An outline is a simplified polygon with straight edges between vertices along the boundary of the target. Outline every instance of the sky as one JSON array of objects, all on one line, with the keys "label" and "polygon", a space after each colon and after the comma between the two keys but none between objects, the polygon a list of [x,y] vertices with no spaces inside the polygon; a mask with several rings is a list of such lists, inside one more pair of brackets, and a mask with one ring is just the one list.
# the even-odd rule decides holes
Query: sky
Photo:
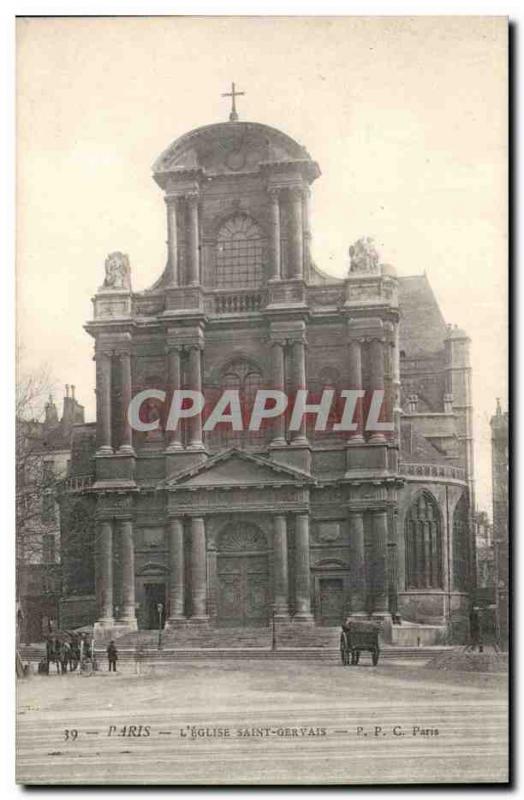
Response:
[{"label": "sky", "polygon": [[491,511],[490,419],[498,396],[507,407],[507,108],[506,21],[501,17],[283,17],[45,18],[17,20],[17,331],[26,372],[48,367],[57,385],[58,401],[64,384],[74,384],[89,421],[95,413],[93,343],[82,326],[92,315],[91,298],[104,279],[104,256],[117,249],[129,254],[135,291],[149,287],[162,272],[166,258],[166,221],[162,192],[152,179],[151,164],[174,139],[193,128],[228,119],[229,101],[221,96],[233,81],[247,94],[238,100],[239,119],[264,123],[283,130],[305,146],[323,172],[312,188],[313,257],[321,269],[342,278],[348,270],[348,246],[363,235],[374,237],[383,260],[394,265],[399,275],[427,274],[446,321],[465,329],[471,337],[478,508]]}]

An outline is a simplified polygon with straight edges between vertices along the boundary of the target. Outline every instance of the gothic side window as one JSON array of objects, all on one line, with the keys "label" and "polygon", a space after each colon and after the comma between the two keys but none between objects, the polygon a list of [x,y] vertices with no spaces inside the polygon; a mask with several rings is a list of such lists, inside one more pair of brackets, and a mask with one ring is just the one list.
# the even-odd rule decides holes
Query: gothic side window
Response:
[{"label": "gothic side window", "polygon": [[456,505],[453,517],[452,551],[453,555],[453,588],[457,591],[466,591],[468,586],[469,561],[468,556],[468,527],[467,506],[466,501],[463,495]]},{"label": "gothic side window", "polygon": [[442,588],[442,534],[439,509],[436,500],[427,492],[421,492],[415,499],[407,512],[405,526],[406,560],[406,589],[432,589]]},{"label": "gothic side window", "polygon": [[253,219],[246,215],[236,215],[228,220],[221,228],[218,234],[216,248],[216,286],[220,289],[256,288],[263,284],[264,261],[264,237],[261,229]]}]

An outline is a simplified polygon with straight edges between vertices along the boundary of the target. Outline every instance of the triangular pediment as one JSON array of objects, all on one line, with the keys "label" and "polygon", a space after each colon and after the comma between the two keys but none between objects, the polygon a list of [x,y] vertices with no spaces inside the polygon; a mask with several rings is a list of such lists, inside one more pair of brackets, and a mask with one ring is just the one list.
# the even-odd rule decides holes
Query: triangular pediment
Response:
[{"label": "triangular pediment", "polygon": [[215,456],[203,463],[168,479],[162,482],[163,488],[174,489],[222,488],[243,486],[292,485],[311,483],[312,479],[309,475],[294,468],[278,464],[265,457],[232,449]]}]

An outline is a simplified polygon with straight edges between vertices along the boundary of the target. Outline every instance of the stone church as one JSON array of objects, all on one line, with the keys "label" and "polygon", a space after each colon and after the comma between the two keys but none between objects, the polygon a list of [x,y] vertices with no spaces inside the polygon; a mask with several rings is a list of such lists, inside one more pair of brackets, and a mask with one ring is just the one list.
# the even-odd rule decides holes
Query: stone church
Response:
[{"label": "stone church", "polygon": [[[93,298],[93,318],[85,327],[95,343],[97,423],[75,426],[62,518],[62,540],[69,543],[61,611],[62,625],[94,624],[99,636],[117,636],[137,629],[268,626],[273,615],[282,626],[337,626],[346,615],[372,615],[383,621],[386,638],[408,643],[410,630],[427,643],[466,636],[476,566],[471,522],[474,505],[471,376],[468,335],[445,323],[425,275],[402,278],[380,258],[371,240],[363,238],[350,247],[345,279],[328,275],[312,260],[310,194],[321,170],[305,148],[283,132],[263,124],[239,121],[234,109],[228,122],[206,125],[177,138],[155,161],[152,174],[166,201],[167,257],[164,271],[147,291],[133,292],[129,258],[118,251],[107,256],[105,279]],[[145,388],[163,389],[169,394],[182,387],[211,392],[235,386],[247,403],[259,387],[274,387],[292,394],[302,387],[317,395],[325,388],[384,390],[383,419],[392,423],[391,433],[366,430],[364,408],[357,407],[354,432],[317,431],[308,417],[292,432],[284,415],[259,431],[203,430],[201,417],[193,416],[175,430],[165,429],[158,408],[148,409],[161,420],[155,431],[133,431],[126,412],[132,397]]]}]

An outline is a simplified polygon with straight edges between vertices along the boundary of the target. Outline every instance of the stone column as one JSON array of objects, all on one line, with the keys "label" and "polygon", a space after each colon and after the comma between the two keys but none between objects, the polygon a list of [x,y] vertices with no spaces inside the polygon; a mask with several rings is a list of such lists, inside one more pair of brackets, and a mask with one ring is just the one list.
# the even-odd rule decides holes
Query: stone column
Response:
[{"label": "stone column", "polygon": [[364,538],[364,521],[362,512],[349,510],[349,541],[351,580],[350,595],[350,605],[352,614],[366,614],[366,572]]},{"label": "stone column", "polygon": [[184,553],[184,532],[182,519],[178,518],[169,519],[168,542],[169,593],[169,616],[168,623],[175,623],[180,620],[185,619],[184,610],[185,582]]},{"label": "stone column", "polygon": [[102,352],[96,355],[97,360],[100,359],[100,372],[101,386],[96,388],[100,393],[100,407],[101,417],[100,421],[101,431],[101,443],[98,452],[101,454],[113,454],[112,441],[111,406],[112,392],[112,354]]},{"label": "stone column", "polygon": [[[300,389],[306,389],[305,343],[302,339],[291,342],[291,356],[293,384],[293,391],[296,392]],[[303,415],[299,428],[291,433],[292,444],[308,444],[306,432],[306,422],[305,417]]]},{"label": "stone column", "polygon": [[[172,399],[174,391],[181,389],[181,354],[178,348],[170,346],[168,352],[168,379],[170,400]],[[168,451],[177,451],[182,449],[182,431],[180,421],[174,430],[168,430]]]},{"label": "stone column", "polygon": [[301,187],[295,187],[289,190],[289,233],[288,237],[289,241],[289,273],[291,278],[303,278],[303,267],[304,255],[303,240],[302,197],[303,191]]},{"label": "stone column", "polygon": [[373,613],[381,616],[388,613],[387,561],[387,512],[384,510],[374,510],[372,513],[372,532],[373,546],[372,569],[372,599],[373,603],[372,607]]},{"label": "stone column", "polygon": [[[362,365],[361,342],[356,339],[349,340],[348,351],[348,360],[349,388],[352,390],[362,390]],[[355,430],[350,432],[349,439],[349,443],[354,444],[360,444],[364,442],[363,429],[363,403],[362,399],[358,399],[355,408],[354,421],[357,426]]]},{"label": "stone column", "polygon": [[303,191],[303,207],[302,214],[303,220],[304,264],[304,274],[308,280],[311,260],[311,238],[312,240],[311,225],[310,198],[310,187],[305,187]]},{"label": "stone column", "polygon": [[[272,389],[283,392],[285,391],[285,372],[284,349],[284,343],[280,341],[273,341],[271,344],[271,373]],[[286,419],[285,414],[282,414],[272,420],[273,432],[271,446],[282,446],[286,445]]]},{"label": "stone column", "polygon": [[188,209],[188,280],[189,285],[198,285],[200,282],[199,267],[199,231],[198,194],[192,194],[187,197]]},{"label": "stone column", "polygon": [[196,622],[207,620],[207,581],[206,558],[206,543],[205,522],[202,517],[193,517],[191,521],[191,586],[192,608],[192,620]]},{"label": "stone column", "polygon": [[309,519],[309,515],[305,513],[297,515],[296,520],[295,543],[295,614],[294,619],[297,621],[308,621],[312,620],[311,608],[311,587],[310,564]]},{"label": "stone column", "polygon": [[[188,380],[190,389],[196,391],[202,391],[201,360],[201,349],[199,345],[190,345],[188,356]],[[198,414],[188,419],[190,432],[188,449],[203,449],[202,428],[202,422],[201,415]]]},{"label": "stone column", "polygon": [[132,397],[132,381],[131,354],[127,351],[123,351],[120,356],[121,366],[121,379],[122,383],[121,388],[122,414],[123,419],[122,424],[122,434],[119,452],[125,454],[134,454],[132,443],[132,429],[128,417],[128,410]]},{"label": "stone column", "polygon": [[274,586],[273,608],[277,616],[286,618],[289,616],[288,597],[288,556],[287,533],[287,523],[285,515],[276,515],[274,518],[273,541],[273,564]]},{"label": "stone column", "polygon": [[401,408],[401,391],[400,368],[400,326],[397,321],[394,325],[393,336],[392,359],[393,403],[393,417],[395,433],[395,440],[398,447],[400,447],[400,421],[402,409]]},{"label": "stone column", "polygon": [[[370,343],[369,348],[370,370],[370,391],[380,390],[384,390],[384,345],[382,340],[375,338]],[[378,443],[385,442],[384,433],[375,431],[371,435],[369,441]]]},{"label": "stone column", "polygon": [[178,236],[177,213],[178,198],[176,196],[166,197],[167,212],[168,250],[168,265],[169,283],[174,286],[179,285],[178,268]]},{"label": "stone column", "polygon": [[135,578],[134,555],[133,525],[131,520],[124,520],[119,521],[120,554],[121,558],[121,596],[122,604],[120,612],[119,622],[137,628],[135,609]]},{"label": "stone column", "polygon": [[100,520],[97,525],[96,556],[96,569],[95,576],[98,623],[103,626],[110,626],[114,624],[113,613],[113,525],[111,520]]},{"label": "stone column", "polygon": [[269,189],[270,205],[270,280],[279,280],[281,277],[281,256],[280,252],[281,244],[280,217],[280,203],[279,198],[280,194],[280,190],[276,189]]}]

